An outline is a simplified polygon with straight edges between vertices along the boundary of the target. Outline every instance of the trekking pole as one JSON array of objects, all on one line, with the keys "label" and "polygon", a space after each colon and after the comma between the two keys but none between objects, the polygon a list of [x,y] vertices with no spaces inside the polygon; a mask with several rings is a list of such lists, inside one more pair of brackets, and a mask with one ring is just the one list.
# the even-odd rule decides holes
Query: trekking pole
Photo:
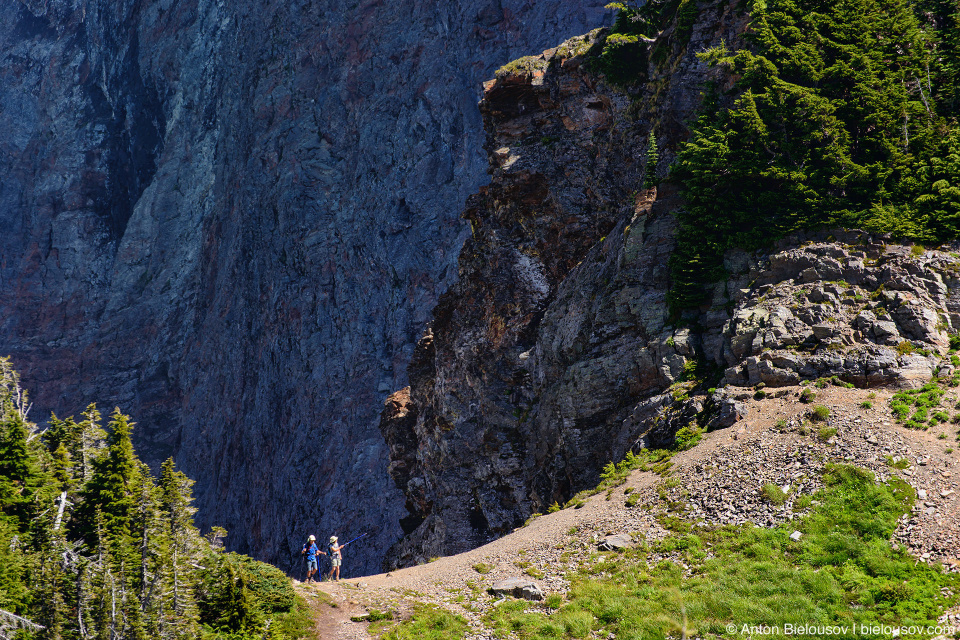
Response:
[{"label": "trekking pole", "polygon": [[339,546],[344,547],[353,542],[363,537],[368,535],[368,533],[364,533]]}]

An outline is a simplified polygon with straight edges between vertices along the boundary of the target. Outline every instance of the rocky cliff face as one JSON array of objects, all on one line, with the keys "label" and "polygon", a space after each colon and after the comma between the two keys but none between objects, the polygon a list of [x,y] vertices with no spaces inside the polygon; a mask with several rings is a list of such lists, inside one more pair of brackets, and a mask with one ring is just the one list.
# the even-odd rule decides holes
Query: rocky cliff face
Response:
[{"label": "rocky cliff face", "polygon": [[[410,387],[389,398],[380,425],[390,447],[391,474],[406,495],[405,538],[391,550],[390,562],[401,565],[460,551],[506,533],[533,514],[596,482],[602,466],[639,447],[672,445],[678,429],[728,426],[744,416],[743,387],[789,385],[826,376],[858,385],[913,385],[929,379],[946,351],[948,328],[957,326],[958,258],[947,252],[918,252],[860,232],[821,233],[789,238],[767,253],[730,252],[725,263],[730,279],[716,285],[712,303],[678,322],[666,305],[675,210],[684,204],[669,183],[644,191],[644,174],[665,169],[647,164],[648,133],[655,129],[668,159],[698,106],[700,91],[710,82],[721,86],[729,80],[696,59],[695,52],[724,42],[735,45],[747,18],[720,2],[703,5],[688,42],[669,29],[652,44],[643,89],[630,95],[608,85],[585,65],[605,35],[599,31],[509,66],[487,85],[481,107],[488,133],[487,146],[493,181],[470,199],[465,213],[473,230],[461,253],[458,282],[444,295],[410,365]],[[707,395],[707,381],[723,388]]]},{"label": "rocky cliff face", "polygon": [[406,365],[440,292],[453,280],[452,264],[466,229],[457,216],[465,198],[485,181],[476,88],[504,61],[597,26],[607,15],[599,1],[464,0],[456,3],[359,1],[225,2],[218,0],[124,0],[1,0],[0,13],[0,353],[12,355],[34,395],[34,419],[51,409],[66,415],[97,399],[135,415],[140,455],[155,464],[170,455],[196,480],[200,523],[226,525],[232,548],[287,566],[306,533],[373,534],[353,552],[351,572],[376,570],[383,552],[400,534],[403,499],[386,472],[387,450],[375,424],[385,392],[407,384]]}]

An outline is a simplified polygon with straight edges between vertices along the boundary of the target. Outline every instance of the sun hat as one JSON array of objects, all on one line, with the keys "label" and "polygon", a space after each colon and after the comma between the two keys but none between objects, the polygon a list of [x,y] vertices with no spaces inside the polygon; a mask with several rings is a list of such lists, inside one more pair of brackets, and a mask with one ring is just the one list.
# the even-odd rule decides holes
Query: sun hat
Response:
[{"label": "sun hat", "polygon": [[312,533],[309,537],[309,541],[315,541],[316,539],[314,535]]},{"label": "sun hat", "polygon": [[337,536],[331,536],[330,541],[332,542],[336,542],[338,540]]}]

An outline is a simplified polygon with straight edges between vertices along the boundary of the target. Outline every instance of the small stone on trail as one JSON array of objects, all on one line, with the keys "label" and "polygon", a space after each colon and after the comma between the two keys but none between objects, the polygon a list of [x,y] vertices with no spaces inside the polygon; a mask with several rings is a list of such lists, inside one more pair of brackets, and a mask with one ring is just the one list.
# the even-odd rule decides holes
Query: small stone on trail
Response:
[{"label": "small stone on trail", "polygon": [[798,541],[802,537],[802,533],[798,531],[795,531],[789,535],[790,539],[794,541]]}]

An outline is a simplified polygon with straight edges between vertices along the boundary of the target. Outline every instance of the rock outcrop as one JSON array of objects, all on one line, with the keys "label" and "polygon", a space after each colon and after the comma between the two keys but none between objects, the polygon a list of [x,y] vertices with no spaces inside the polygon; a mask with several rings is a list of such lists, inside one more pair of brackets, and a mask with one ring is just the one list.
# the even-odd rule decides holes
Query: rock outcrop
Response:
[{"label": "rock outcrop", "polygon": [[135,437],[140,456],[154,464],[171,455],[196,482],[199,523],[225,525],[230,547],[289,568],[306,533],[371,531],[370,540],[351,549],[347,573],[378,570],[383,551],[399,536],[403,500],[387,473],[387,450],[376,424],[386,392],[405,385],[408,360],[438,296],[453,278],[453,264],[467,228],[457,215],[466,197],[485,182],[477,88],[505,61],[598,26],[610,16],[602,1],[467,0],[457,3],[316,0],[287,2],[6,0],[0,13],[0,351],[12,356],[33,394],[35,419],[78,412],[90,401],[119,406],[138,420]]},{"label": "rock outcrop", "polygon": [[[658,397],[683,373],[685,355],[693,357],[697,337],[681,330],[668,344],[667,261],[673,247],[671,210],[680,204],[670,186],[644,192],[647,146],[651,122],[643,113],[664,114],[664,158],[681,133],[673,125],[693,115],[697,104],[688,94],[719,73],[697,59],[693,52],[721,38],[731,42],[743,28],[745,18],[720,1],[702,10],[690,43],[674,43],[668,32],[662,39],[676,50],[670,64],[651,62],[645,89],[636,96],[610,86],[584,65],[604,33],[595,32],[508,67],[486,86],[482,104],[493,183],[469,199],[465,215],[473,230],[461,253],[458,282],[444,295],[435,311],[431,331],[419,344],[410,370],[411,390],[393,398],[380,426],[391,447],[395,480],[407,496],[406,539],[392,551],[393,562],[403,564],[476,546],[517,526],[533,511],[541,510],[594,479],[604,463],[620,459],[657,415],[674,410],[673,396]],[[665,88],[653,93],[653,82]]]},{"label": "rock outcrop", "polygon": [[380,424],[391,449],[391,474],[406,496],[405,537],[391,552],[389,561],[398,566],[464,550],[510,531],[531,516],[597,482],[602,466],[642,447],[673,447],[679,429],[723,428],[746,417],[745,387],[777,387],[825,377],[860,386],[918,386],[947,365],[948,332],[957,329],[958,257],[946,251],[922,251],[859,231],[818,232],[789,237],[767,252],[730,251],[724,263],[729,279],[714,286],[711,304],[681,316],[672,315],[667,300],[676,211],[684,203],[670,183],[644,190],[645,179],[660,170],[646,162],[649,132],[654,128],[667,158],[684,134],[678,123],[697,109],[690,96],[708,81],[723,85],[728,80],[692,54],[721,42],[736,43],[745,18],[717,3],[702,6],[689,43],[678,43],[665,31],[659,44],[673,47],[673,58],[651,56],[643,91],[631,94],[606,84],[586,62],[606,35],[599,31],[513,64],[486,86],[482,104],[493,183],[469,199],[465,214],[473,229],[460,256],[459,281],[440,299],[431,328],[419,344],[410,371],[411,387],[391,397]]},{"label": "rock outcrop", "polygon": [[800,381],[833,376],[861,387],[880,385],[918,386],[928,381],[940,366],[941,354],[949,347],[949,332],[960,329],[957,297],[960,287],[957,271],[960,261],[953,253],[942,251],[917,251],[862,232],[835,232],[786,239],[780,247],[790,247],[767,256],[728,255],[727,266],[734,273],[726,288],[735,304],[731,317],[706,347],[704,356],[727,367],[723,380],[730,385],[751,386],[762,383],[771,387],[794,385]]}]

